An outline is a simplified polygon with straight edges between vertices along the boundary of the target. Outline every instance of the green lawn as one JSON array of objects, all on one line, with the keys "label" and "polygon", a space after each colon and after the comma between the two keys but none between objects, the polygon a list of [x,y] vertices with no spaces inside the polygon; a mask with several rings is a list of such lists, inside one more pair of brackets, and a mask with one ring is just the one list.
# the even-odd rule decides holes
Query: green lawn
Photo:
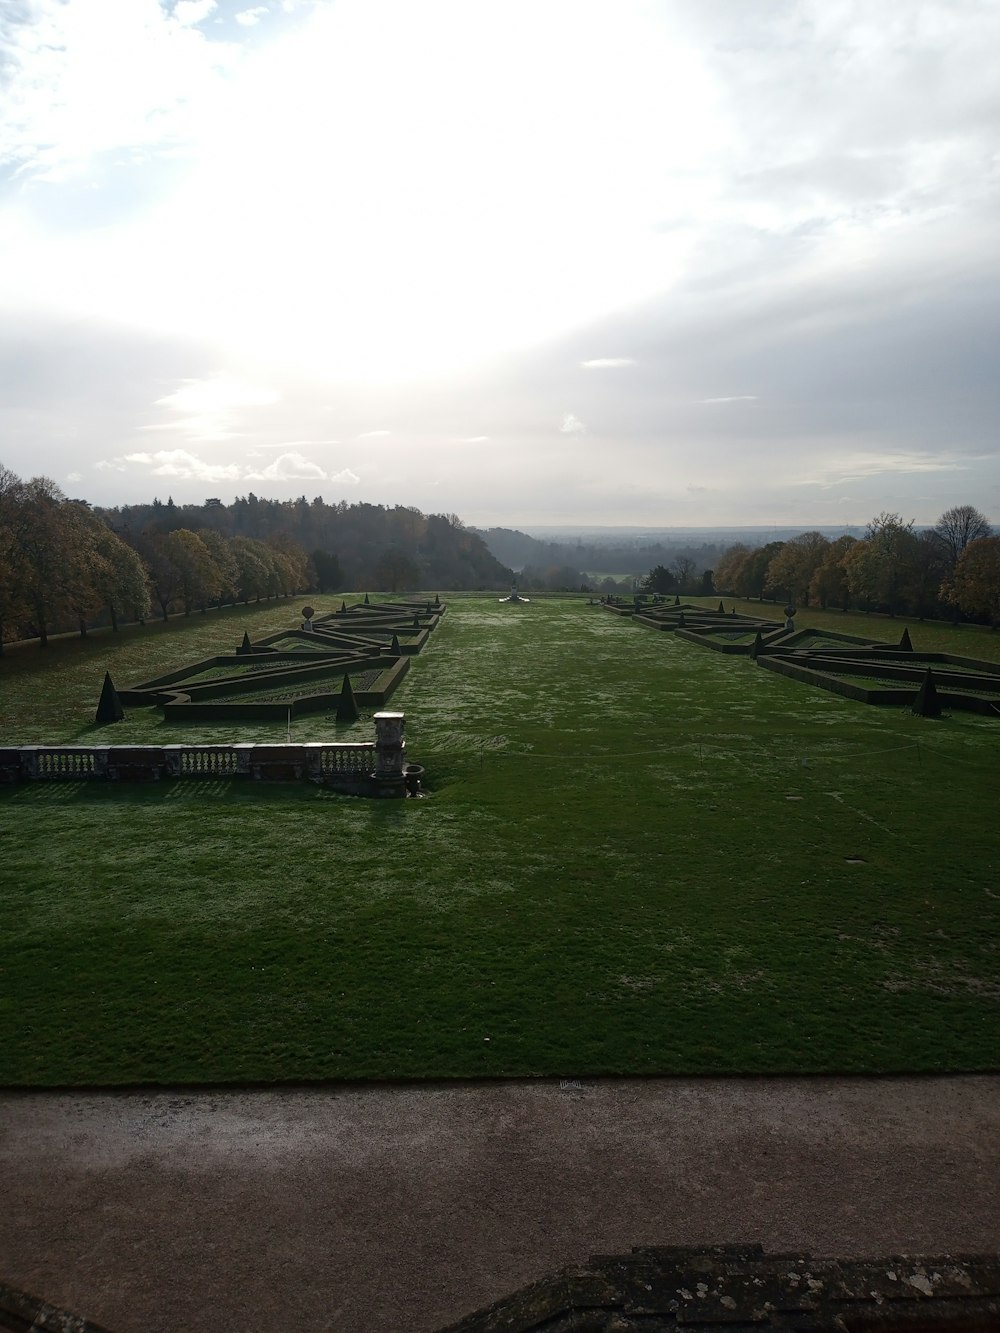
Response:
[{"label": "green lawn", "polygon": [[[501,607],[495,597],[449,598],[448,613],[391,703],[406,710],[409,757],[427,766],[428,799],[385,803],[335,796],[310,788],[189,781],[142,787],[33,784],[1,793],[0,1083],[37,1084],[444,1077],[537,1074],[955,1070],[1000,1069],[1000,834],[995,805],[1000,769],[1000,724],[965,713],[933,721],[853,703],[565,598]],[[293,623],[299,604],[271,605],[52,648],[48,656],[18,649],[0,668],[3,740],[196,738],[193,727],[167,728],[153,712],[96,733],[90,725],[105,668],[123,685]],[[914,647],[1000,657],[1000,635],[910,623]],[[835,613],[797,620],[897,640],[904,623]],[[369,738],[367,720],[345,731],[322,715],[292,720],[293,739]],[[232,739],[277,738],[286,728],[255,723]]]}]

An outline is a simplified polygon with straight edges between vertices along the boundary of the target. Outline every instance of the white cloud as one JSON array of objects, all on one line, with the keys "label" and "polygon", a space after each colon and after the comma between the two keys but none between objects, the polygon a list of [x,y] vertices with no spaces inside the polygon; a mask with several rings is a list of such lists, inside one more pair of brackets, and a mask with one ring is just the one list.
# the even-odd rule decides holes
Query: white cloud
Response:
[{"label": "white cloud", "polygon": [[177,0],[173,10],[173,16],[181,26],[192,26],[201,22],[216,10],[217,6],[216,0]]},{"label": "white cloud", "polygon": [[248,452],[248,456],[255,457],[260,456],[263,451],[276,450],[292,451],[304,448],[326,447],[339,445],[341,441],[337,439],[305,439],[301,440],[287,440],[275,443],[257,442]]},{"label": "white cloud", "polygon": [[190,480],[215,482],[240,479],[241,468],[233,463],[229,465],[208,463],[185,450],[165,450],[151,453],[141,452],[124,455],[124,462],[143,464],[151,467],[152,475]]},{"label": "white cloud", "polygon": [[356,438],[361,439],[387,436],[393,433],[387,429],[376,429],[359,434]]},{"label": "white cloud", "polygon": [[605,369],[627,367],[635,364],[634,360],[630,358],[594,358],[596,359],[585,360],[580,363],[581,367],[593,369]]},{"label": "white cloud", "polygon": [[223,375],[219,375],[204,379],[190,379],[182,381],[180,387],[172,393],[155,400],[156,405],[187,413],[213,412],[231,408],[266,406],[279,401],[281,395],[271,388],[253,384]]},{"label": "white cloud", "polygon": [[701,404],[722,404],[738,402],[742,402],[757,401],[757,395],[734,395],[732,396],[714,397],[697,400]]},{"label": "white cloud", "polygon": [[66,481],[72,483],[79,483],[84,479],[82,474],[76,471],[73,471],[66,474]]},{"label": "white cloud", "polygon": [[0,128],[0,162],[19,165],[23,180],[61,181],[87,175],[101,155],[125,148],[167,153],[196,139],[205,120],[213,115],[221,91],[220,76],[232,71],[239,58],[239,48],[229,42],[209,41],[197,26],[215,7],[204,0],[180,0],[172,13],[151,0],[103,0],[96,7],[83,0],[34,0],[0,22],[0,62],[4,115]]},{"label": "white cloud", "polygon": [[491,438],[487,435],[479,435],[472,437],[467,437],[461,438],[459,442],[468,444],[486,442]]},{"label": "white cloud", "polygon": [[217,442],[230,439],[240,433],[232,429],[234,419],[231,413],[208,413],[197,416],[185,417],[170,421],[142,425],[138,429],[142,431],[176,431],[184,433],[190,440],[200,442]]},{"label": "white cloud", "polygon": [[246,27],[251,27],[259,23],[260,19],[270,12],[266,5],[260,5],[238,12],[234,16],[237,23]]},{"label": "white cloud", "polygon": [[226,440],[243,433],[236,428],[240,423],[240,412],[272,406],[280,400],[281,395],[274,389],[222,375],[186,380],[172,393],[155,400],[154,406],[185,414],[165,421],[144,424],[139,429],[146,431],[179,431],[193,441],[208,442]]},{"label": "white cloud", "polygon": [[963,461],[953,457],[895,451],[895,452],[848,455],[830,463],[821,475],[802,479],[796,484],[807,486],[834,487],[848,482],[891,474],[912,474],[966,471],[969,467],[969,460]]},{"label": "white cloud", "polygon": [[585,425],[578,417],[571,413],[566,413],[563,417],[562,421],[559,427],[560,433],[573,434],[577,434],[584,433],[586,429]]},{"label": "white cloud", "polygon": [[321,481],[344,485],[358,485],[361,477],[348,467],[332,475],[299,452],[285,445],[283,453],[263,467],[208,462],[187,450],[138,451],[97,462],[94,467],[103,472],[125,472],[128,465],[148,468],[151,475],[198,482],[212,482],[245,480],[260,482]]},{"label": "white cloud", "polygon": [[266,481],[311,480],[327,480],[327,475],[323,468],[312,462],[296,451],[290,451],[282,454],[267,466],[257,471],[252,471],[245,474],[247,480]]}]

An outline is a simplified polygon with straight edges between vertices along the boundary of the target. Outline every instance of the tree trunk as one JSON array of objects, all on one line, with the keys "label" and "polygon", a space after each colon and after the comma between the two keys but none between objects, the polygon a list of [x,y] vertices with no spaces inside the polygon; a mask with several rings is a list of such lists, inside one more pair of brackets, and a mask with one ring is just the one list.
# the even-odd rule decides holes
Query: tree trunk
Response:
[{"label": "tree trunk", "polygon": [[119,632],[119,627],[118,620],[115,608],[113,604],[109,604],[109,611],[111,622],[113,632]]},{"label": "tree trunk", "polygon": [[86,622],[82,616],[78,617],[78,621],[80,636],[83,640],[86,638],[88,634]]}]

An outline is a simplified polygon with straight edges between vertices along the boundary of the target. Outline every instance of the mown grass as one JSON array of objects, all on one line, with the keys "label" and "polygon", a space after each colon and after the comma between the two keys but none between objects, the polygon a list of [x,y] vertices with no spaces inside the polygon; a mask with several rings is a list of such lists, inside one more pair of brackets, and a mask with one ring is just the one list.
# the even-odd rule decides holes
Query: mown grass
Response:
[{"label": "mown grass", "polygon": [[[1000,1068],[1000,841],[995,814],[1000,725],[966,714],[929,722],[898,710],[869,709],[567,599],[500,607],[494,598],[451,598],[448,613],[392,702],[407,712],[409,756],[426,765],[431,794],[426,800],[380,803],[335,796],[310,788],[190,782],[143,787],[29,785],[0,795],[3,891],[0,901],[0,1082],[37,1084],[443,1077],[536,1074],[979,1070]],[[104,668],[126,681],[208,653],[211,623],[147,647],[125,641],[35,671],[0,667],[6,739],[64,739],[87,732]],[[954,634],[964,653],[986,655],[975,631],[909,625],[918,649]],[[153,714],[99,733],[115,741],[164,731]],[[251,637],[289,622],[289,607],[271,605]],[[323,737],[324,717],[292,721],[295,738]],[[870,635],[898,639],[902,624],[862,617]],[[49,723],[43,738],[27,714],[40,707]]]}]

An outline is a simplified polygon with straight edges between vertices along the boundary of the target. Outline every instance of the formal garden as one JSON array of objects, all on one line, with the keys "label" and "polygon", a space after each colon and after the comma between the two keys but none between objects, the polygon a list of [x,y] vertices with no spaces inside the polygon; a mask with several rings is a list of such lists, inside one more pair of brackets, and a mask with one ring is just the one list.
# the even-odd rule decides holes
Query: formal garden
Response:
[{"label": "formal garden", "polygon": [[[391,706],[406,713],[408,754],[426,768],[426,799],[382,802],[337,794],[318,784],[240,783],[217,777],[141,783],[47,782],[11,784],[0,791],[4,891],[0,897],[0,1083],[39,1085],[443,1078],[477,1076],[986,1070],[1000,1067],[1000,839],[994,804],[1000,770],[1000,729],[989,715],[945,707],[936,719],[900,707],[874,707],[765,669],[748,652],[724,653],[569,596],[503,606],[494,595],[448,595],[448,611],[396,687]],[[169,717],[163,706],[125,702],[125,720],[98,728],[93,718],[105,671],[122,685],[147,683],[270,637],[276,654],[301,651],[286,640],[297,609],[284,601],[54,642],[46,653],[16,646],[0,664],[0,722],[5,745],[368,741],[373,707],[338,722],[335,708],[269,718]],[[1000,639],[986,630],[812,611],[795,620],[829,656],[837,633],[896,646],[907,628],[913,652],[998,662]],[[780,618],[780,608],[725,601],[724,613]],[[340,595],[313,598],[317,621],[341,610]],[[210,664],[196,678],[218,684]]]}]

